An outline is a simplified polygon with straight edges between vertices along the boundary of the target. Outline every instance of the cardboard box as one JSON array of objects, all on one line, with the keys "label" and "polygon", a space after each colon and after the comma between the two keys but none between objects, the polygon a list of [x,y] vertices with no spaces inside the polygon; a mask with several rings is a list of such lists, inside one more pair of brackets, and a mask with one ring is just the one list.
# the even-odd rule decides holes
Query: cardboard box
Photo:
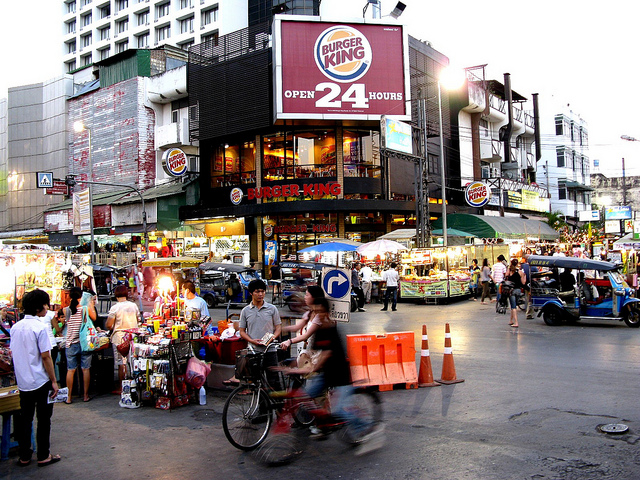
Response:
[{"label": "cardboard box", "polygon": [[20,410],[20,400],[18,388],[17,386],[8,387],[0,388],[0,413],[4,413],[17,410]]}]

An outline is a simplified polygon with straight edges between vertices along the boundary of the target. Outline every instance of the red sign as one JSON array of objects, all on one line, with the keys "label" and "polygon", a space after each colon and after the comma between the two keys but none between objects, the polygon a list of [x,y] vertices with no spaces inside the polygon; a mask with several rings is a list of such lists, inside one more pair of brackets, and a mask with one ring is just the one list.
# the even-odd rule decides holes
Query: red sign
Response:
[{"label": "red sign", "polygon": [[250,200],[257,198],[268,198],[289,197],[291,196],[296,197],[301,195],[308,196],[314,196],[337,195],[341,194],[341,187],[339,183],[331,183],[325,184],[318,183],[314,184],[306,184],[300,185],[296,184],[278,185],[270,187],[256,187],[247,189],[247,199]]},{"label": "red sign", "polygon": [[393,115],[403,119],[410,119],[410,113],[407,108],[409,91],[407,70],[408,66],[408,49],[403,29],[401,25],[357,24],[343,24],[276,18],[275,43],[276,118],[360,119],[377,120],[383,115]]},{"label": "red sign", "polygon": [[46,188],[45,191],[47,195],[68,195],[68,187],[65,181],[61,180],[54,180],[52,188]]},{"label": "red sign", "polygon": [[317,233],[333,233],[337,232],[337,228],[335,224],[330,224],[308,225],[302,224],[300,225],[283,225],[274,227],[274,233],[279,234],[285,234],[306,233],[310,232]]}]

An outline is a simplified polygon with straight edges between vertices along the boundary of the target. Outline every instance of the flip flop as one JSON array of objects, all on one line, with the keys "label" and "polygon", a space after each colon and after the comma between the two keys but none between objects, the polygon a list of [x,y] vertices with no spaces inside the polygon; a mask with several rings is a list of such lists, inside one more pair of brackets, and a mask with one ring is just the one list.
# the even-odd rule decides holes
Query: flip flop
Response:
[{"label": "flip flop", "polygon": [[20,467],[26,467],[30,465],[31,464],[31,460],[26,461],[28,462],[23,462],[23,461],[19,459],[17,462],[17,465]]},{"label": "flip flop", "polygon": [[222,382],[224,385],[231,386],[239,386],[240,384],[240,382],[236,380],[226,380]]},{"label": "flip flop", "polygon": [[38,462],[38,467],[43,467],[59,462],[62,458],[58,455],[50,455],[50,459],[46,461],[42,462]]},{"label": "flip flop", "polygon": [[510,324],[510,326],[514,328],[518,328],[519,326],[518,325]]},{"label": "flip flop", "polygon": [[93,397],[89,397],[85,399],[83,399],[83,402],[87,402],[91,401]]},{"label": "flip flop", "polygon": [[69,405],[72,404],[72,401],[65,401],[64,403]]}]

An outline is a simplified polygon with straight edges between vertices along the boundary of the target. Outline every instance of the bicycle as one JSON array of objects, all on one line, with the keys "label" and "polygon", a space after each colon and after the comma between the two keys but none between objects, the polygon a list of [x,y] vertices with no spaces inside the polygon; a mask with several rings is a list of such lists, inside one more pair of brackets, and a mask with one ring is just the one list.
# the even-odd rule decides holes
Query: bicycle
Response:
[{"label": "bicycle", "polygon": [[[325,407],[320,407],[302,391],[300,379],[295,375],[286,375],[290,380],[285,391],[276,391],[270,385],[264,363],[265,352],[258,352],[245,349],[237,352],[236,377],[242,384],[231,392],[224,405],[222,422],[225,436],[232,445],[240,450],[251,451],[262,445],[265,441],[275,421],[277,433],[289,433],[293,423],[296,427],[307,427],[315,423],[326,433],[343,430],[342,440],[353,445],[357,444],[361,437],[379,425],[382,419],[382,411],[381,402],[375,392],[361,389],[356,390],[349,405],[349,410],[367,425],[367,429],[358,431],[348,422],[334,418],[330,414],[330,394],[325,400]],[[282,463],[284,458],[281,454],[279,460],[275,462],[267,458],[262,459],[271,463]],[[321,420],[316,418],[316,413],[321,413]],[[292,450],[296,450],[293,444],[288,446]],[[270,455],[263,453],[263,457]],[[292,451],[289,455],[296,453]]]}]

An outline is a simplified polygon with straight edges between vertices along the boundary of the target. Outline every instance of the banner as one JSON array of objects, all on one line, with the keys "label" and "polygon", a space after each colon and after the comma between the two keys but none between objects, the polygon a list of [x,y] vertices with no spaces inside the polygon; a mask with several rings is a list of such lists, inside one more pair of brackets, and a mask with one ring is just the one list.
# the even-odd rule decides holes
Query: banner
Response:
[{"label": "banner", "polygon": [[78,191],[76,190],[73,194],[73,235],[87,235],[91,234],[90,203],[90,197],[89,188]]}]

